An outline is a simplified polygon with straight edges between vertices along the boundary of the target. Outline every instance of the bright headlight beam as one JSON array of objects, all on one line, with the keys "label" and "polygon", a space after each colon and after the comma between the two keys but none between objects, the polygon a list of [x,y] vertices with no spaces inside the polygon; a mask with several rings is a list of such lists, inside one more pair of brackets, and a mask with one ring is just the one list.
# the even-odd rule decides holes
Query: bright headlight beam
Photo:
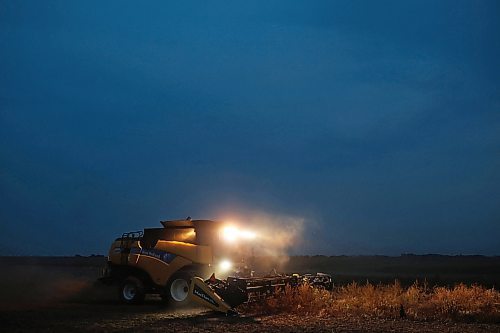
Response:
[{"label": "bright headlight beam", "polygon": [[236,228],[229,226],[223,229],[222,235],[224,239],[225,240],[229,242],[234,242],[238,237],[238,231]]},{"label": "bright headlight beam", "polygon": [[257,238],[255,233],[250,231],[244,230],[245,231],[240,231],[240,233],[239,234],[241,238],[247,239],[249,240]]},{"label": "bright headlight beam", "polygon": [[232,267],[232,263],[228,260],[223,260],[219,263],[219,267],[222,272],[228,271]]},{"label": "bright headlight beam", "polygon": [[239,239],[251,240],[256,238],[257,234],[253,232],[248,230],[240,230],[235,227],[231,226],[226,226],[222,231],[222,237],[225,241],[230,242],[234,242]]}]

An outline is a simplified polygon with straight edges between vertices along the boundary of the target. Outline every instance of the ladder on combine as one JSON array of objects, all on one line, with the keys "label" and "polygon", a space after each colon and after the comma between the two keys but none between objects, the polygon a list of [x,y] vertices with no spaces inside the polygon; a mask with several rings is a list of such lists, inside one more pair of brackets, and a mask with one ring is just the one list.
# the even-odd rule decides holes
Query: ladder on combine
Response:
[{"label": "ladder on combine", "polygon": [[122,265],[126,265],[128,264],[128,260],[132,245],[134,242],[140,240],[143,235],[143,231],[135,231],[133,232],[129,232],[123,233],[121,238],[120,239],[120,251],[121,255],[120,260]]}]

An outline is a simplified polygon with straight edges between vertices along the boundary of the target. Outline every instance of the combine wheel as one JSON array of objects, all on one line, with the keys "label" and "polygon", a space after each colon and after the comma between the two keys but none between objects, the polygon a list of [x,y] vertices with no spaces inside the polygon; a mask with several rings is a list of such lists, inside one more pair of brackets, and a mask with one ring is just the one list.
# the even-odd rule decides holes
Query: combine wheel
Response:
[{"label": "combine wheel", "polygon": [[165,290],[165,294],[161,297],[171,305],[185,305],[190,302],[189,295],[189,290],[191,279],[191,275],[184,273],[178,273],[173,275],[167,284]]},{"label": "combine wheel", "polygon": [[124,280],[121,284],[119,288],[119,296],[122,301],[129,304],[138,304],[143,302],[145,297],[145,293],[144,286],[143,282],[138,278],[133,276],[130,276]]}]

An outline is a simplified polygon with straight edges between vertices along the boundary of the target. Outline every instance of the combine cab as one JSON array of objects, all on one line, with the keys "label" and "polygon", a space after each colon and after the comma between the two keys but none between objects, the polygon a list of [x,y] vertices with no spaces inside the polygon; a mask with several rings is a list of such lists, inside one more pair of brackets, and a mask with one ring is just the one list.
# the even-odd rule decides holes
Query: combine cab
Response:
[{"label": "combine cab", "polygon": [[[141,303],[147,294],[159,294],[163,300],[172,304],[185,304],[193,300],[210,308],[227,314],[236,313],[234,308],[243,303],[260,299],[283,289],[286,285],[295,286],[305,283],[324,288],[331,289],[333,285],[330,276],[325,274],[305,275],[277,275],[262,277],[254,277],[250,270],[239,270],[238,274],[222,280],[214,276],[229,274],[231,269],[235,268],[227,258],[231,256],[233,248],[224,246],[225,242],[233,243],[237,237],[250,242],[255,237],[254,233],[225,226],[220,222],[208,220],[187,220],[162,221],[163,228],[153,228],[142,231],[124,233],[112,243],[108,257],[108,263],[100,280],[104,283],[118,285],[119,296],[125,303]],[[241,276],[244,271],[249,273],[245,276]]]}]

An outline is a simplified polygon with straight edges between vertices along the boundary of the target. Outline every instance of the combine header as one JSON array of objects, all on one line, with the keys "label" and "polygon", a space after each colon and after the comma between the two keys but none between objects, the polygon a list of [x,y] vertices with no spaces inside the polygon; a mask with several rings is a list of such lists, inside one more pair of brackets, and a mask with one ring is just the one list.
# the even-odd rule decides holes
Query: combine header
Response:
[{"label": "combine header", "polygon": [[[235,308],[242,303],[256,301],[281,291],[287,286],[295,287],[305,283],[315,287],[330,289],[334,286],[331,278],[328,274],[284,275],[275,274],[258,277],[241,261],[241,248],[251,246],[252,241],[260,236],[256,233],[225,225],[220,222],[208,220],[188,220],[161,221],[163,228],[153,228],[142,231],[124,233],[112,243],[108,257],[108,263],[100,280],[105,283],[118,285],[119,296],[125,303],[141,303],[147,294],[159,294],[164,301],[181,305],[193,300],[214,310],[228,314],[236,314]],[[228,276],[224,279],[219,279],[215,276]],[[206,280],[201,277],[211,277]],[[240,262],[239,266],[233,263]]]}]

